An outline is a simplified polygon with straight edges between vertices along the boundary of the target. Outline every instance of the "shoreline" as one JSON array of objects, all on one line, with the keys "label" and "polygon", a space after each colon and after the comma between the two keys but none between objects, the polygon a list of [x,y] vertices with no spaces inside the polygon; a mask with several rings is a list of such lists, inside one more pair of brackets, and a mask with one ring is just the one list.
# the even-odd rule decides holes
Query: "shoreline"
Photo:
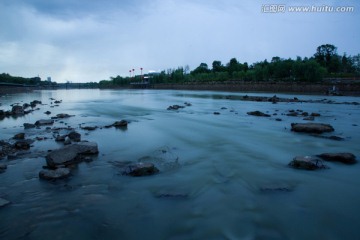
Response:
[{"label": "shoreline", "polygon": [[247,92],[270,93],[287,93],[313,95],[326,95],[327,91],[335,86],[340,96],[353,96],[360,97],[360,84],[346,83],[338,83],[334,84],[328,83],[315,84],[299,83],[242,83],[227,82],[229,83],[191,83],[175,84],[171,83],[165,84],[155,84],[151,85],[150,89],[165,90],[176,90],[215,91],[240,92]]}]

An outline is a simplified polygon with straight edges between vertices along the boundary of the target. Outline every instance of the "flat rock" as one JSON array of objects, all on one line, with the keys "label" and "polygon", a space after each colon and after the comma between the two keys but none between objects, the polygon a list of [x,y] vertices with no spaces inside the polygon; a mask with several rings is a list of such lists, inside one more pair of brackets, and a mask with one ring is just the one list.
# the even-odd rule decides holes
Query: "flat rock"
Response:
[{"label": "flat rock", "polygon": [[248,115],[256,116],[263,117],[270,117],[271,115],[264,113],[260,111],[253,111],[251,112],[247,112]]},{"label": "flat rock", "polygon": [[54,120],[50,119],[42,119],[35,122],[36,127],[37,126],[50,125],[52,125],[54,122]]},{"label": "flat rock", "polygon": [[79,142],[63,147],[63,148],[51,151],[46,157],[46,161],[48,166],[53,168],[59,165],[69,165],[80,162],[82,159],[81,160],[81,155],[92,154],[97,154],[98,152],[98,147],[97,143],[93,142]]},{"label": "flat rock", "polygon": [[297,132],[312,133],[316,133],[320,134],[326,132],[333,132],[334,130],[334,129],[330,124],[316,123],[291,123],[291,131]]},{"label": "flat rock", "polygon": [[145,162],[146,163],[141,162],[139,163],[137,163],[129,165],[126,167],[124,172],[122,173],[125,175],[136,176],[134,177],[143,176],[147,176],[155,174],[159,172],[159,170],[155,167],[153,163]]},{"label": "flat rock", "polygon": [[297,169],[312,170],[329,168],[325,165],[324,165],[322,160],[315,156],[296,156],[289,164],[290,167]]},{"label": "flat rock", "polygon": [[59,168],[54,170],[48,169],[44,169],[39,172],[39,177],[40,179],[51,180],[63,179],[68,177],[69,175],[70,177],[70,170],[67,168]]},{"label": "flat rock", "polygon": [[323,153],[316,156],[326,161],[339,162],[347,164],[353,164],[357,162],[356,160],[356,156],[355,155],[351,153],[346,153],[347,152],[343,153]]},{"label": "flat rock", "polygon": [[9,202],[11,201],[5,200],[7,199],[0,198],[0,207],[3,207],[11,203]]}]

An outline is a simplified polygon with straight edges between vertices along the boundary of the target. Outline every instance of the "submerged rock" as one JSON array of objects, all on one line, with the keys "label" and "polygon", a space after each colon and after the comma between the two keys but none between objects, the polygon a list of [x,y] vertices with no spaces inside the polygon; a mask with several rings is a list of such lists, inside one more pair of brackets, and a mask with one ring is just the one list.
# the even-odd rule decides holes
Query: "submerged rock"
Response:
[{"label": "submerged rock", "polygon": [[59,168],[54,170],[48,169],[44,169],[39,172],[39,177],[40,179],[49,180],[53,180],[62,179],[66,178],[70,176],[70,170],[67,168]]},{"label": "submerged rock", "polygon": [[128,123],[126,120],[119,120],[121,121],[117,121],[112,124],[112,126],[119,128],[123,127],[127,127]]},{"label": "submerged rock", "polygon": [[319,155],[317,155],[317,156],[322,159],[326,161],[339,162],[347,164],[353,164],[357,162],[356,159],[355,155],[351,153],[323,153]]},{"label": "submerged rock", "polygon": [[159,172],[159,170],[155,167],[153,163],[145,162],[146,163],[140,162],[138,163],[132,164],[127,166],[124,171],[123,174],[137,177],[140,176],[147,176],[155,174]]},{"label": "submerged rock", "polygon": [[3,207],[11,203],[9,202],[11,201],[5,200],[7,199],[0,198],[0,207]]},{"label": "submerged rock", "polygon": [[15,134],[13,138],[13,139],[18,140],[24,140],[25,138],[25,134],[23,133],[17,133],[19,134]]},{"label": "submerged rock", "polygon": [[166,109],[169,110],[178,110],[182,108],[184,108],[184,106],[177,105],[173,105],[171,106],[170,106]]},{"label": "submerged rock", "polygon": [[325,165],[324,165],[322,160],[316,157],[312,156],[296,156],[289,164],[289,166],[297,169],[314,170],[318,169],[322,169],[329,168]]},{"label": "submerged rock", "polygon": [[7,165],[3,163],[0,163],[0,173],[2,173],[7,169]]},{"label": "submerged rock", "polygon": [[60,165],[69,165],[83,161],[82,160],[81,155],[93,154],[97,154],[99,152],[97,143],[93,142],[79,142],[63,147],[63,148],[51,151],[46,157],[46,161],[48,166],[54,168]]},{"label": "submerged rock", "polygon": [[264,113],[260,111],[253,111],[251,112],[247,112],[248,115],[258,116],[263,117],[270,117],[271,115]]},{"label": "submerged rock", "polygon": [[52,125],[54,122],[54,120],[50,119],[42,119],[35,122],[36,127],[37,126],[50,125]]},{"label": "submerged rock", "polygon": [[29,123],[24,123],[23,125],[25,130],[26,129],[34,128],[37,126],[34,124]]},{"label": "submerged rock", "polygon": [[297,132],[312,133],[319,133],[330,132],[334,131],[334,129],[330,124],[316,123],[291,123],[291,131]]}]

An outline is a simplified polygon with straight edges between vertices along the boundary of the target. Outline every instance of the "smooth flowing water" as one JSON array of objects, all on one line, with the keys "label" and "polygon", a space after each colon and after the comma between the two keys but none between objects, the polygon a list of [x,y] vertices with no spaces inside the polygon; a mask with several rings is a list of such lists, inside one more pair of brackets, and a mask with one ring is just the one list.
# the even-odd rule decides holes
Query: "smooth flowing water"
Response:
[{"label": "smooth flowing water", "polygon": [[[326,152],[351,152],[360,157],[359,105],[311,103],[289,103],[251,102],[227,99],[227,95],[240,96],[245,94],[220,92],[136,90],[112,91],[108,90],[60,90],[56,91],[36,91],[31,93],[2,96],[0,109],[9,110],[12,103],[24,103],[39,99],[43,103],[38,110],[19,118],[6,118],[0,122],[0,139],[9,139],[17,133],[25,132],[27,139],[50,135],[45,129],[23,129],[23,123],[33,123],[37,120],[49,118],[44,112],[48,110],[52,112],[51,116],[61,113],[68,113],[76,116],[55,122],[54,127],[73,127],[82,135],[82,139],[98,143],[100,154],[91,162],[80,163],[73,171],[70,178],[53,182],[39,180],[38,173],[46,163],[44,157],[37,156],[12,160],[2,159],[0,163],[8,164],[7,170],[0,174],[0,197],[11,201],[10,205],[0,208],[0,239],[329,239],[360,239],[360,204],[360,164],[348,165],[337,163],[326,163],[331,169],[315,171],[296,170],[288,167],[288,163],[297,155],[314,155]],[[337,141],[291,132],[290,127],[291,122],[305,122],[302,118],[281,115],[292,109],[320,113],[315,122],[330,123],[335,129],[334,135],[344,137],[345,141]],[[124,161],[137,162],[150,160],[162,170],[157,175],[142,177],[124,176],[116,163]],[[53,139],[34,141],[31,152],[39,152],[63,147]],[[94,131],[81,130],[78,126],[105,126],[125,118],[130,122],[127,129],[99,128]],[[268,118],[250,116],[245,113],[257,110],[279,115]],[[359,101],[356,97],[325,97],[336,102]],[[193,105],[174,111],[168,111],[167,107],[174,104],[183,105],[186,101]],[[321,99],[325,96],[295,96],[300,99]],[[63,101],[58,107],[51,107],[51,98]],[[251,95],[272,96],[273,94],[247,94]],[[277,93],[278,97],[295,97]]]}]

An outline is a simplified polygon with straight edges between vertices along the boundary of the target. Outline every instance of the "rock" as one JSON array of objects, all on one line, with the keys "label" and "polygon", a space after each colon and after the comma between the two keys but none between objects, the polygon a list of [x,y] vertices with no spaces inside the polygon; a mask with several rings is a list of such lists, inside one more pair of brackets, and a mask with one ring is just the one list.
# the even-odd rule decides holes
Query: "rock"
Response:
[{"label": "rock", "polygon": [[25,134],[23,133],[17,133],[19,134],[15,134],[13,138],[13,139],[20,140],[24,140],[25,138]]},{"label": "rock", "polygon": [[46,161],[48,166],[53,168],[59,165],[70,165],[82,161],[81,156],[81,155],[86,154],[97,154],[98,152],[98,147],[96,143],[94,142],[79,142],[63,147],[63,148],[51,151],[46,157]]},{"label": "rock", "polygon": [[318,117],[322,115],[318,113],[311,113],[310,117],[311,116],[314,117]]},{"label": "rock", "polygon": [[26,103],[23,104],[23,109],[26,109],[30,107],[30,104]]},{"label": "rock", "polygon": [[281,118],[277,118],[274,120],[278,121],[282,121],[282,119]]},{"label": "rock", "polygon": [[30,102],[30,104],[32,108],[36,107],[37,104],[42,104],[42,102],[38,100],[33,100],[35,101]]},{"label": "rock", "polygon": [[185,102],[184,105],[188,107],[192,106],[192,104],[188,102]]},{"label": "rock", "polygon": [[61,100],[57,100],[53,103],[58,104],[59,104],[63,101]]},{"label": "rock", "polygon": [[12,113],[12,115],[24,115],[24,108],[21,106],[15,105],[17,106],[13,106],[11,111]]},{"label": "rock", "polygon": [[35,122],[36,127],[37,126],[50,125],[52,125],[54,122],[54,120],[50,119],[41,119],[43,120],[39,120]]},{"label": "rock", "polygon": [[81,129],[88,130],[89,131],[93,131],[97,129],[97,126],[84,126],[86,127],[81,127]]},{"label": "rock", "polygon": [[297,112],[289,112],[289,113],[285,115],[287,116],[291,116],[295,117],[299,115],[298,114]]},{"label": "rock", "polygon": [[314,133],[319,133],[330,132],[334,131],[334,129],[330,124],[316,123],[291,123],[291,131],[297,132]]},{"label": "rock", "polygon": [[54,170],[48,169],[44,169],[39,172],[39,177],[40,179],[49,180],[53,180],[62,179],[66,178],[70,176],[70,170],[67,168],[59,168]]},{"label": "rock", "polygon": [[69,133],[68,136],[70,139],[71,140],[75,142],[80,142],[81,140],[81,134],[75,131],[73,131]]},{"label": "rock", "polygon": [[73,115],[71,115],[64,113],[59,113],[61,114],[58,114],[57,113],[56,118],[62,118],[60,119],[67,118],[68,118],[72,116]]},{"label": "rock", "polygon": [[220,113],[219,112],[215,112],[212,114],[216,115],[220,115]]},{"label": "rock", "polygon": [[5,200],[7,199],[0,198],[0,207],[3,207],[11,203],[9,202],[11,201]]},{"label": "rock", "polygon": [[37,126],[34,124],[28,123],[24,123],[23,125],[25,129],[35,128]]},{"label": "rock", "polygon": [[126,120],[122,120],[120,121],[116,121],[116,122],[111,125],[117,128],[126,127],[127,127],[128,123]]},{"label": "rock", "polygon": [[330,161],[334,162],[334,161],[343,163],[348,164],[353,164],[357,162],[356,159],[355,155],[351,153],[322,153],[324,154],[316,155],[320,158],[326,161]]},{"label": "rock", "polygon": [[2,173],[7,169],[7,165],[3,163],[0,163],[0,173]]},{"label": "rock", "polygon": [[134,177],[142,176],[146,176],[155,174],[159,172],[159,171],[154,165],[154,164],[147,162],[148,163],[139,162],[141,163],[132,164],[126,167],[124,172],[122,173],[125,175],[136,176]]},{"label": "rock", "polygon": [[24,140],[20,140],[16,142],[15,141],[14,147],[19,150],[26,150],[30,149],[30,141]]},{"label": "rock", "polygon": [[60,142],[64,142],[67,136],[65,135],[58,135],[57,137],[56,135],[55,141]]},{"label": "rock", "polygon": [[288,165],[294,168],[299,169],[312,170],[328,168],[328,167],[323,164],[321,159],[318,158],[313,156],[296,156]]},{"label": "rock", "polygon": [[43,112],[47,115],[50,115],[52,113],[49,111]]},{"label": "rock", "polygon": [[170,106],[166,109],[169,110],[178,110],[182,108],[184,108],[184,106],[177,105],[173,105],[171,106]]},{"label": "rock", "polygon": [[260,111],[254,111],[250,112],[247,112],[248,115],[258,116],[263,117],[270,117],[270,115],[268,114],[266,114]]},{"label": "rock", "polygon": [[71,143],[71,139],[67,136],[66,136],[64,141],[64,145],[70,145]]},{"label": "rock", "polygon": [[304,118],[303,119],[303,120],[310,121],[314,121],[315,120],[314,116],[309,116]]},{"label": "rock", "polygon": [[346,140],[342,137],[333,135],[331,136],[323,136],[316,134],[314,134],[310,135],[318,138],[328,139],[330,140],[341,141]]}]

